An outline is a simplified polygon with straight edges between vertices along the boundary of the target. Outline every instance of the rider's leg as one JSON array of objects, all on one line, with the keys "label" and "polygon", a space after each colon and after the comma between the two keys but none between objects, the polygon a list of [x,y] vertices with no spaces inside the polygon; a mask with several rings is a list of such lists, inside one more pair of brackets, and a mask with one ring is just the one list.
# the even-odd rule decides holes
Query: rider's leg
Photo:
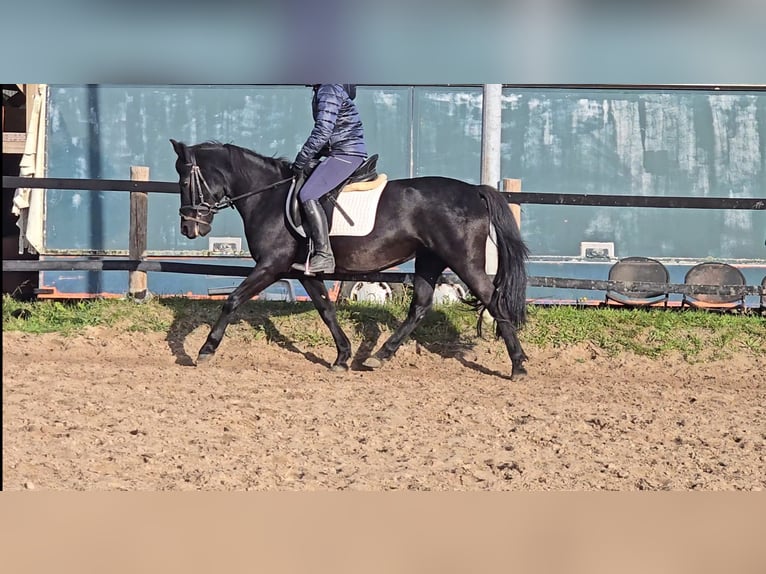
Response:
[{"label": "rider's leg", "polygon": [[293,264],[294,268],[302,270],[307,274],[322,273],[333,273],[335,266],[334,258],[329,239],[329,228],[325,211],[318,201],[322,196],[335,188],[348,178],[363,162],[364,158],[356,156],[331,156],[319,164],[304,184],[299,193],[299,197],[303,205],[304,217],[304,225],[307,229],[307,235],[312,239],[314,246],[314,253],[309,262],[307,270],[303,264]]},{"label": "rider's leg", "polygon": [[318,200],[310,199],[303,203],[304,221],[308,228],[308,232],[313,242],[314,252],[309,261],[308,268],[304,270],[305,274],[310,275],[318,273],[333,273],[335,268],[335,262],[329,239],[329,229],[326,214],[324,209],[320,204]]}]

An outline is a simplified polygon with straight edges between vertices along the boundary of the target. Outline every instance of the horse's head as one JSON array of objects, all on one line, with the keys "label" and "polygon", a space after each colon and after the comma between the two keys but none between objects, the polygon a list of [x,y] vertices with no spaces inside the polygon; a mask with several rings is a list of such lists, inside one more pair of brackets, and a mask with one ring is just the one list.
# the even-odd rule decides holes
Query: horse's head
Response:
[{"label": "horse's head", "polygon": [[218,209],[216,204],[224,197],[224,182],[219,170],[206,170],[204,176],[193,148],[171,138],[171,142],[178,157],[175,166],[179,176],[181,203],[179,212],[181,219],[181,234],[190,239],[207,235],[211,231],[212,220]]}]

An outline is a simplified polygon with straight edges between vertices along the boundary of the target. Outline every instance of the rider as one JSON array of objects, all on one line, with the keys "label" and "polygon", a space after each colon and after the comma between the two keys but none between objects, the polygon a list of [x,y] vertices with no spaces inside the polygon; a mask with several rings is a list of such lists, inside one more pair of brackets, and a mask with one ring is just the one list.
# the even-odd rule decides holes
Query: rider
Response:
[{"label": "rider", "polygon": [[335,272],[335,259],[330,245],[328,222],[324,209],[318,200],[351,176],[361,165],[367,157],[367,153],[362,123],[355,103],[356,87],[352,84],[317,84],[313,86],[312,108],[314,123],[312,131],[293,162],[293,171],[297,181],[305,175],[305,170],[313,160],[325,157],[308,177],[299,193],[304,213],[304,222],[308,228],[308,234],[314,243],[314,252],[307,265],[297,263],[292,266],[308,275]]}]

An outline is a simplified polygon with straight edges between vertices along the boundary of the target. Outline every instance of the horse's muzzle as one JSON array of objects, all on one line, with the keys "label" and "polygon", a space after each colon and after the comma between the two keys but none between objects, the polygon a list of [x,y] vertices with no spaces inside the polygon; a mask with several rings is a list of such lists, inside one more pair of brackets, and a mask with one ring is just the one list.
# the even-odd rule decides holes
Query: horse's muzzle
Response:
[{"label": "horse's muzzle", "polygon": [[210,232],[212,228],[210,224],[200,221],[183,220],[180,229],[182,235],[190,239],[207,236],[206,235]]},{"label": "horse's muzzle", "polygon": [[194,221],[181,221],[181,225],[180,228],[181,234],[190,239],[194,239],[200,235],[199,230],[199,224]]},{"label": "horse's muzzle", "polygon": [[181,221],[180,230],[182,234],[189,239],[193,239],[197,237],[204,236],[211,231],[211,227],[213,215],[213,211],[206,207],[200,208],[201,207],[183,207],[180,211]]}]

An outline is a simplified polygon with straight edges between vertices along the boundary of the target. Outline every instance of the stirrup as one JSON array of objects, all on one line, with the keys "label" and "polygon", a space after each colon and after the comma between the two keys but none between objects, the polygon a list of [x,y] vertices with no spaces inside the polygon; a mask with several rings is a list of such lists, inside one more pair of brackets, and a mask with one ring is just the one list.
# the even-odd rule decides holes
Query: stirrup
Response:
[{"label": "stirrup", "polygon": [[306,257],[303,262],[295,262],[291,264],[291,269],[299,271],[305,273],[308,266],[309,266],[309,262],[312,255],[313,249],[313,241],[309,238]]}]

